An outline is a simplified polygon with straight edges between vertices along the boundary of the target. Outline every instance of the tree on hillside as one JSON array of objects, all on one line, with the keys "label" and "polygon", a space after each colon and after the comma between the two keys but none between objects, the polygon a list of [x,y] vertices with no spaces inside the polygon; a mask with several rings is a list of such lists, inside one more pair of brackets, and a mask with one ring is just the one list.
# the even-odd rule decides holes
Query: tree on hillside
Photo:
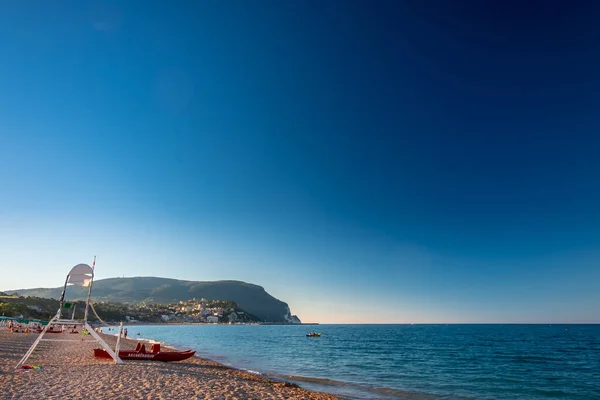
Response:
[{"label": "tree on hillside", "polygon": [[16,303],[0,302],[0,314],[2,315],[11,317],[23,315],[27,315],[29,310],[25,304],[21,303]]}]

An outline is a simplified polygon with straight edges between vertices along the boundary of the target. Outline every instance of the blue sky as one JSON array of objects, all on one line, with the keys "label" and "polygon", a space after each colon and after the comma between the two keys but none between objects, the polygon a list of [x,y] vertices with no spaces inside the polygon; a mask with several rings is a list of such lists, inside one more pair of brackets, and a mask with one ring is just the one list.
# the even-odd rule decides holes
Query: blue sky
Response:
[{"label": "blue sky", "polygon": [[476,1],[380,1],[376,7],[362,1],[334,2],[70,2],[0,3],[0,265],[2,269],[1,289],[60,286],[69,267],[98,255],[97,277],[159,276],[193,280],[238,279],[262,285],[306,321],[333,322],[600,322],[600,115],[600,45],[599,6],[561,2],[507,2],[491,5]]}]

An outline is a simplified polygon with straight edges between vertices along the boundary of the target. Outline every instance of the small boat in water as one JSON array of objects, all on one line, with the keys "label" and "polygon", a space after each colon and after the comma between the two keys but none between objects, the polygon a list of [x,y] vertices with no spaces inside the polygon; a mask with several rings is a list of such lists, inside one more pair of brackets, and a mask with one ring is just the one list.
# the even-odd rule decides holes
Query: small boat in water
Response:
[{"label": "small boat in water", "polygon": [[305,335],[308,337],[320,337],[321,335],[321,333],[313,332],[311,332]]},{"label": "small boat in water", "polygon": [[[123,360],[150,360],[167,362],[180,361],[190,358],[195,354],[195,351],[189,350],[178,352],[166,352],[160,350],[160,344],[156,343],[151,345],[151,352],[147,353],[145,349],[145,345],[138,343],[138,344],[135,350],[129,350],[119,351],[119,357]],[[94,355],[96,358],[113,359],[105,349],[94,349]]]}]

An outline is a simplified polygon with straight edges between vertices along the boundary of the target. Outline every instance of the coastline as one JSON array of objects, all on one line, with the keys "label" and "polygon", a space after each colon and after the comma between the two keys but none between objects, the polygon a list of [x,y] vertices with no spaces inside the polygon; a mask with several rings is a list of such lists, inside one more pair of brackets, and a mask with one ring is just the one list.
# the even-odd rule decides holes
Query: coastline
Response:
[{"label": "coastline", "polygon": [[[3,399],[36,399],[42,394],[64,398],[104,399],[109,398],[154,398],[158,399],[189,398],[217,399],[238,398],[339,400],[339,398],[328,394],[306,390],[295,384],[251,373],[196,356],[185,361],[169,363],[142,361],[126,361],[124,365],[116,365],[110,361],[93,358],[92,349],[98,347],[94,340],[78,335],[83,340],[74,342],[53,341],[41,343],[31,357],[27,364],[40,366],[42,370],[14,370],[14,366],[38,336],[34,334],[11,333],[6,328],[0,328],[0,394]],[[121,349],[133,349],[138,341],[148,343],[155,342],[149,338],[129,338],[121,341]],[[102,337],[113,349],[116,343],[116,334],[102,333]],[[74,337],[64,334],[67,340]],[[164,347],[175,348],[167,343]]]},{"label": "coastline", "polygon": [[[249,366],[242,363],[237,364],[232,360],[220,353],[211,352],[211,354],[196,354],[194,357],[243,373],[299,388],[315,393],[325,394],[333,399],[401,400],[438,400],[437,396],[419,392],[407,391],[379,385],[372,386],[331,377],[329,373],[324,376],[282,372],[267,371],[258,366]],[[165,339],[157,340],[150,335],[146,336],[136,336],[127,337],[134,341],[146,343],[146,349],[153,343],[159,343],[161,347],[179,351],[189,350],[190,347],[174,345]],[[135,333],[136,324],[123,326],[128,328],[129,333]],[[207,325],[205,324],[182,324],[182,326],[191,325]],[[215,326],[228,324],[207,324]],[[116,332],[110,333],[116,338]]]},{"label": "coastline", "polygon": [[[279,383],[285,383],[294,386],[298,386],[295,382],[291,382],[283,375],[280,377],[273,374],[268,374],[239,367],[232,365],[227,365],[206,356],[201,356],[197,353],[191,358],[218,365],[223,368],[233,370],[238,372],[245,373],[260,377]],[[191,348],[176,346],[168,342],[160,341],[146,337],[136,336],[136,337],[121,338],[121,349],[133,349],[138,342],[146,344],[147,350],[152,344],[156,343],[160,344],[161,349],[166,349],[170,351],[183,351],[188,350]],[[113,340],[116,344],[116,340],[118,333],[114,333],[102,333],[100,334],[106,342],[110,344],[112,349],[114,346]],[[331,394],[315,391],[318,393],[326,394],[333,399],[339,399]],[[180,324],[183,325],[199,325],[194,323],[189,324]],[[130,328],[138,324],[126,326]],[[130,343],[130,346],[126,345],[124,347],[124,343]],[[150,324],[153,325],[165,325],[163,324]],[[305,377],[301,377],[299,378],[308,379]],[[173,325],[180,325],[178,324],[170,324]]]},{"label": "coastline", "polygon": [[[274,322],[246,323],[235,323],[233,324],[223,323],[195,322],[137,322],[128,322],[124,323],[124,326],[164,326],[175,325],[173,326],[182,325],[201,325],[199,326],[212,325],[237,326],[241,325],[258,326],[301,326],[315,326],[321,324],[317,322],[313,323],[304,323],[294,324]],[[117,327],[120,325],[112,323],[114,324],[109,327]]]}]

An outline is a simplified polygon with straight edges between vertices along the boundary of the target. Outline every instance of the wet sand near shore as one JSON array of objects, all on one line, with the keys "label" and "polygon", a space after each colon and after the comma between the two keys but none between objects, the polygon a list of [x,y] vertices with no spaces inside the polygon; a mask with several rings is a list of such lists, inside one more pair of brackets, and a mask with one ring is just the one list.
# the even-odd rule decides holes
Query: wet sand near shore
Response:
[{"label": "wet sand near shore", "polygon": [[[99,346],[90,335],[70,334],[46,334],[45,338],[57,340],[40,343],[26,364],[40,366],[42,370],[13,370],[15,366],[36,338],[38,334],[11,333],[5,328],[0,328],[0,399],[202,399],[294,399],[337,400],[335,396],[305,390],[289,383],[275,381],[256,375],[230,368],[214,362],[195,357],[179,362],[169,363],[146,361],[127,361],[122,365],[117,365],[107,360],[96,359],[93,355],[93,349]],[[130,339],[121,341],[121,349],[133,349],[138,341]],[[117,337],[102,334],[103,339],[114,349]],[[63,342],[59,339],[82,339],[75,342]]]}]

